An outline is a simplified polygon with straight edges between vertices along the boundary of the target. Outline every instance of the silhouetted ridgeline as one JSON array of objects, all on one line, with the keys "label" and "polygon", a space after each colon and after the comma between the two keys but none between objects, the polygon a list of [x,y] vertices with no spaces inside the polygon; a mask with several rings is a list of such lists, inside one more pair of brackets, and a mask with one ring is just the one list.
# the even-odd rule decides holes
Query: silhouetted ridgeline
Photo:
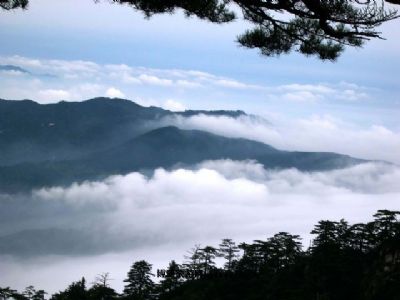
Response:
[{"label": "silhouetted ridgeline", "polygon": [[[168,300],[253,299],[294,300],[400,300],[400,211],[379,210],[374,216],[374,220],[368,223],[349,225],[344,219],[338,222],[320,221],[311,232],[315,237],[309,249],[303,251],[299,236],[281,232],[265,240],[257,240],[249,244],[244,243],[238,244],[229,239],[224,239],[218,247],[208,246],[204,247],[196,246],[185,257],[186,261],[181,264],[171,261],[166,270],[152,270],[152,265],[143,260],[133,263],[127,276],[123,293],[119,295],[110,285],[109,273],[100,274],[89,289],[84,278],[73,283],[64,290],[48,297],[52,300],[94,300],[123,299],[142,300],[153,299]],[[46,293],[42,290],[37,291],[31,286],[21,293],[9,288],[0,288],[0,299],[40,300],[46,298]],[[225,262],[223,266],[217,267],[214,260],[218,257],[223,258]],[[155,283],[156,275],[159,280]]]},{"label": "silhouetted ridgeline", "polygon": [[100,180],[110,175],[125,174],[135,171],[152,170],[159,168],[172,168],[177,165],[193,165],[206,160],[228,159],[237,160],[254,160],[269,168],[277,169],[292,168],[307,171],[320,171],[348,167],[366,161],[335,153],[283,151],[262,143],[246,139],[225,137],[198,130],[184,130],[173,126],[176,120],[200,115],[204,116],[237,118],[241,117],[256,118],[241,111],[188,111],[177,113],[155,107],[143,107],[131,101],[120,99],[96,98],[81,102],[62,102],[54,104],[42,105],[29,100],[21,101],[0,100],[0,192],[7,193],[19,192],[58,185],[64,186],[87,180]]}]

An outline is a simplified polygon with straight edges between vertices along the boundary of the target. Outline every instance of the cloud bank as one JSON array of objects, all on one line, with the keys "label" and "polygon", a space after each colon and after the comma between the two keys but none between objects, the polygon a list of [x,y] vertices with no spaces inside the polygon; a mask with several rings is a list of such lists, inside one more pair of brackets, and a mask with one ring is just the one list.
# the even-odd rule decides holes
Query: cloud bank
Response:
[{"label": "cloud bank", "polygon": [[309,118],[294,119],[289,121],[280,117],[271,116],[272,123],[263,118],[251,116],[242,116],[238,118],[232,118],[225,116],[216,116],[197,115],[189,117],[174,116],[164,119],[163,124],[171,124],[184,129],[198,129],[229,137],[245,138],[262,142],[283,150],[300,151],[333,152],[370,160],[382,160],[400,165],[400,132],[381,125],[373,125],[365,127],[359,127],[328,115],[314,115]]},{"label": "cloud bank", "polygon": [[[7,271],[0,274],[0,282],[18,287],[33,283],[51,290],[60,288],[83,275],[93,278],[98,272],[111,271],[114,278],[123,278],[131,262],[142,258],[151,260],[158,266],[166,265],[169,258],[181,261],[186,250],[196,243],[216,245],[221,238],[231,237],[238,241],[247,241],[264,238],[280,231],[286,231],[303,236],[307,245],[311,228],[319,220],[345,218],[352,222],[368,221],[377,209],[399,209],[400,188],[397,183],[400,179],[400,169],[396,166],[377,163],[368,163],[345,169],[326,172],[304,173],[293,169],[278,171],[266,170],[257,162],[221,160],[204,162],[189,169],[178,169],[170,171],[159,169],[149,176],[134,172],[124,176],[113,176],[101,182],[87,182],[64,188],[56,187],[34,191],[29,197],[12,198],[5,195],[1,197],[0,223],[1,255],[0,269]],[[51,272],[65,272],[59,268],[66,268],[66,276],[55,281]],[[39,271],[33,267],[46,261],[46,267]],[[21,265],[25,265],[25,271],[21,272]],[[65,266],[72,263],[75,268]]]}]

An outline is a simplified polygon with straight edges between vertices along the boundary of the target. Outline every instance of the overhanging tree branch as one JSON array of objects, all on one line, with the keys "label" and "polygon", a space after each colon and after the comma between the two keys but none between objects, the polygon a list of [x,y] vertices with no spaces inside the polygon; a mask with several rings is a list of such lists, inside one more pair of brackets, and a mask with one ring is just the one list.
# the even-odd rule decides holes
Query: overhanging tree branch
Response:
[{"label": "overhanging tree branch", "polygon": [[[342,52],[346,46],[361,47],[365,41],[375,38],[382,38],[381,33],[376,30],[381,24],[399,17],[396,10],[386,8],[385,3],[400,4],[400,0],[261,0],[113,0],[108,0],[115,3],[127,5],[143,13],[148,18],[155,14],[167,13],[171,14],[181,8],[187,17],[194,16],[217,24],[231,22],[239,18],[234,7],[239,8],[243,18],[253,24],[254,28],[246,31],[237,38],[238,43],[246,48],[258,48],[264,56],[273,56],[296,51],[306,55],[315,55],[322,59],[335,60]],[[29,0],[0,0],[0,7],[7,10],[26,7]]]}]

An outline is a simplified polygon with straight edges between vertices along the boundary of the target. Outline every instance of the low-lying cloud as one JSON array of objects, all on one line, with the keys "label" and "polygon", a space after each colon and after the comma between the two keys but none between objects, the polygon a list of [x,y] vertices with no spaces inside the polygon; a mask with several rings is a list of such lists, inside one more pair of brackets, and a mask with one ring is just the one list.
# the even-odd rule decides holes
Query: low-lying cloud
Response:
[{"label": "low-lying cloud", "polygon": [[[325,199],[351,198],[358,199],[400,193],[400,167],[378,163],[367,163],[344,169],[309,173],[291,169],[277,171],[264,169],[262,165],[252,161],[239,162],[228,160],[204,162],[190,169],[180,169],[169,171],[158,168],[151,177],[136,172],[125,175],[112,176],[103,181],[74,184],[66,188],[56,187],[36,190],[27,198],[2,197],[3,214],[8,214],[2,221],[8,225],[3,227],[1,234],[7,236],[8,246],[0,247],[0,251],[18,255],[20,250],[22,255],[55,254],[68,254],[70,250],[61,244],[59,249],[40,247],[37,253],[30,240],[35,238],[35,231],[40,236],[50,228],[55,231],[59,230],[72,240],[83,238],[88,246],[81,253],[71,244],[75,254],[92,254],[93,248],[98,252],[106,252],[110,250],[123,250],[137,246],[139,240],[143,245],[172,240],[203,239],[217,238],[232,234],[245,236],[266,233],[274,233],[267,227],[253,232],[246,226],[257,220],[257,214],[264,209],[267,214],[273,209],[296,207],[298,202],[306,201],[307,205],[300,210],[295,209],[297,214],[307,214],[311,205],[325,205]],[[95,236],[101,233],[104,244],[99,243],[96,237],[92,240],[82,235],[82,231]],[[22,218],[13,222],[13,213],[19,213]],[[110,249],[107,239],[114,241],[114,249]],[[18,241],[12,250],[13,233]],[[27,241],[26,249],[22,247],[21,237]],[[290,225],[287,229],[299,229]],[[217,214],[219,221],[213,219]],[[215,228],[215,221],[220,225]],[[72,231],[63,232],[66,228]],[[294,213],[289,208],[288,213]]]},{"label": "low-lying cloud", "polygon": [[198,129],[229,137],[245,138],[262,142],[282,150],[299,151],[333,152],[352,156],[356,158],[387,161],[393,163],[400,164],[400,133],[380,125],[373,125],[366,127],[359,127],[328,115],[314,115],[309,118],[297,119],[289,121],[281,118],[275,118],[271,123],[262,118],[250,116],[243,116],[236,118],[225,116],[196,115],[189,117],[183,117],[179,116],[169,117],[163,121],[163,124],[171,124],[184,129]]},{"label": "low-lying cloud", "polygon": [[[74,184],[66,188],[56,187],[34,191],[30,196],[2,196],[0,204],[0,249],[2,253],[0,281],[18,288],[31,283],[52,290],[65,286],[71,278],[76,279],[83,275],[93,277],[100,272],[111,271],[114,278],[123,278],[133,259],[150,259],[158,266],[167,264],[168,259],[181,260],[186,250],[196,243],[216,245],[221,238],[231,237],[238,241],[247,241],[264,238],[282,230],[303,236],[306,246],[310,237],[309,232],[318,220],[345,218],[352,222],[367,222],[377,209],[399,209],[400,183],[400,168],[392,165],[377,163],[367,163],[349,168],[324,172],[305,173],[292,169],[278,171],[266,170],[257,162],[221,160],[204,162],[189,169],[164,170],[159,168],[150,177],[136,172],[123,176],[112,176],[103,181]],[[65,272],[59,268],[66,268],[66,276],[55,281],[50,272]],[[15,274],[20,271],[21,264],[27,267],[16,280]],[[39,269],[32,267],[45,260],[46,266]],[[74,264],[75,268],[66,267],[66,261]],[[115,287],[121,288],[119,281]],[[125,266],[120,268],[124,260]]]}]

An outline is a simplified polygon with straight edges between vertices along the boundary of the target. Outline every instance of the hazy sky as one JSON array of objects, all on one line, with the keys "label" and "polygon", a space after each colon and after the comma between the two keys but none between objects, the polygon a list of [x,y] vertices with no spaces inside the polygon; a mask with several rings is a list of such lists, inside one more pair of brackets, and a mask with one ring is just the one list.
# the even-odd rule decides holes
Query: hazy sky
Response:
[{"label": "hazy sky", "polygon": [[[231,137],[244,137],[270,144],[281,149],[313,151],[331,151],[368,159],[386,160],[400,165],[400,88],[398,72],[400,68],[400,19],[380,27],[386,40],[373,40],[362,49],[347,49],[337,62],[325,62],[295,54],[272,58],[261,57],[256,51],[239,48],[234,38],[249,26],[241,21],[223,26],[186,18],[179,14],[158,16],[146,21],[142,15],[125,6],[113,5],[106,0],[96,4],[91,0],[31,0],[27,11],[0,11],[0,65],[10,64],[26,69],[29,73],[0,71],[0,98],[17,100],[31,99],[45,104],[62,100],[79,101],[99,96],[128,98],[146,106],[155,105],[173,110],[194,109],[240,109],[264,117],[260,119],[197,116],[172,120],[174,124],[185,129],[200,129]],[[42,237],[51,247],[34,249],[29,253],[17,253],[0,256],[0,286],[7,285],[20,289],[30,283],[53,292],[84,275],[91,281],[100,272],[111,272],[114,287],[122,289],[122,280],[134,260],[146,258],[159,267],[166,265],[169,259],[181,261],[186,250],[196,243],[217,243],[221,238],[232,237],[240,241],[265,237],[283,229],[308,237],[313,224],[323,218],[339,219],[344,217],[354,222],[367,221],[378,208],[398,209],[400,171],[398,167],[375,163],[369,163],[346,169],[312,174],[289,170],[271,172],[254,162],[210,161],[192,168],[172,171],[159,170],[150,178],[138,173],[109,178],[105,181],[37,191],[23,197],[0,195],[0,238],[8,234],[7,241],[28,242],[27,236]],[[83,242],[79,247],[70,250],[60,239]]]}]

